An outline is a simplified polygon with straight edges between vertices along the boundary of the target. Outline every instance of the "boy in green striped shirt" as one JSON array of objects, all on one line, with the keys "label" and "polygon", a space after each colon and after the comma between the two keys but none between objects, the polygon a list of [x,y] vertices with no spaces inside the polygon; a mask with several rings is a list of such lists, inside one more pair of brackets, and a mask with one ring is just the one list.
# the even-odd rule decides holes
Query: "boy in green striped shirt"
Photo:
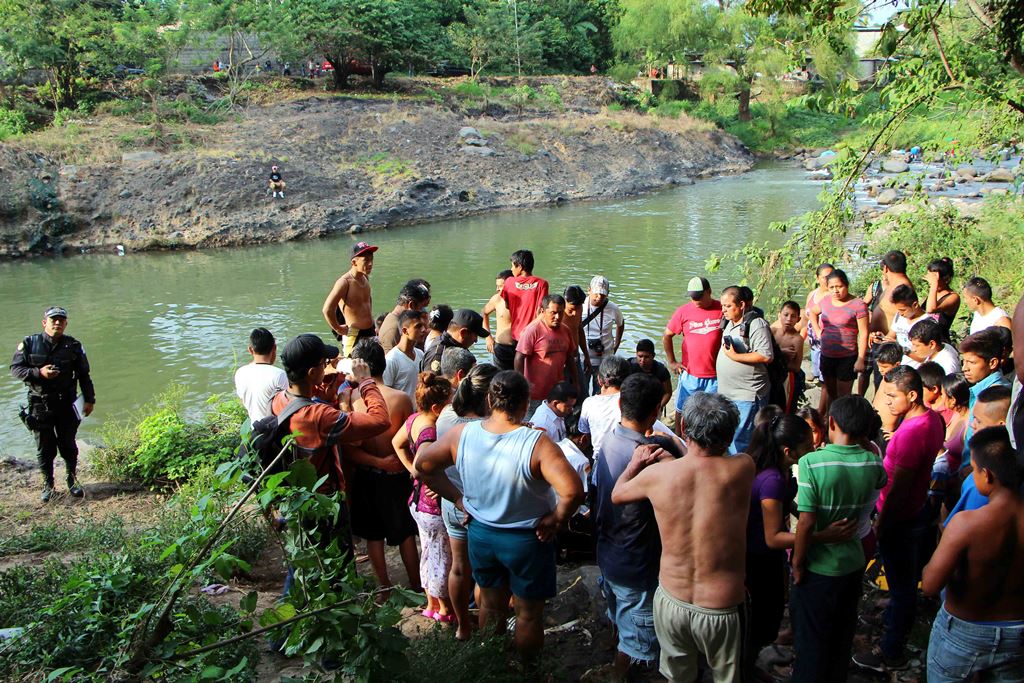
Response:
[{"label": "boy in green striped shirt", "polygon": [[797,504],[799,516],[793,559],[794,586],[791,597],[790,614],[794,626],[797,655],[791,680],[795,683],[826,681],[841,683],[846,680],[866,562],[859,535],[845,541],[811,545],[811,535],[838,521],[857,519],[863,528],[870,524],[869,517],[887,477],[881,460],[876,454],[861,447],[871,436],[878,419],[872,406],[863,397],[850,395],[836,400],[829,410],[829,445],[800,459]]}]

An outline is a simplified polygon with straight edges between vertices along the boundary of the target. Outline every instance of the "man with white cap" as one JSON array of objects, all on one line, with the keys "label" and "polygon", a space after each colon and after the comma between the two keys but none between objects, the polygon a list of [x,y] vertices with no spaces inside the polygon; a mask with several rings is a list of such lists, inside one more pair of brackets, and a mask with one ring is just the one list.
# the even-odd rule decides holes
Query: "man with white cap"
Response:
[{"label": "man with white cap", "polygon": [[[693,277],[688,281],[687,290],[691,301],[678,308],[668,323],[663,335],[663,346],[670,369],[679,376],[676,410],[676,431],[681,434],[678,418],[688,397],[698,391],[713,393],[717,392],[716,360],[722,337],[721,325],[722,311],[721,303],[712,296],[710,282],[704,277]],[[673,340],[676,335],[682,335],[679,360],[676,356]]]},{"label": "man with white cap", "polygon": [[583,307],[581,323],[586,341],[587,351],[592,369],[590,376],[592,395],[599,392],[596,382],[597,371],[603,358],[616,354],[621,342],[625,326],[624,319],[618,306],[609,301],[609,281],[603,275],[597,275],[592,278],[588,291],[588,297]]}]

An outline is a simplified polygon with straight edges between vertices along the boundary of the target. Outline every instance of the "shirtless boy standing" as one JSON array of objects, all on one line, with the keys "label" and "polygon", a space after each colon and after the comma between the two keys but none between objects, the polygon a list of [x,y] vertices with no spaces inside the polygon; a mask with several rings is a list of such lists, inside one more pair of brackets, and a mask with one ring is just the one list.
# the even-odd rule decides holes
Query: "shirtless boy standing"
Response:
[{"label": "shirtless boy standing", "polygon": [[496,277],[496,293],[492,295],[482,311],[483,323],[484,328],[490,331],[490,314],[495,313],[496,331],[485,339],[488,352],[492,354],[495,365],[501,370],[513,369],[515,346],[511,329],[511,315],[502,294],[505,281],[513,276],[512,270],[503,270]]},{"label": "shirtless boy standing", "polygon": [[[868,366],[859,378],[858,393],[864,395],[875,371],[874,364],[876,344],[883,342],[890,331],[889,324],[898,311],[890,296],[895,288],[901,285],[913,286],[906,274],[907,261],[905,253],[898,251],[889,251],[881,260],[882,279],[870,289],[864,300],[871,312],[869,320],[869,353]],[[875,378],[876,389],[881,376]]]},{"label": "shirtless boy standing", "polygon": [[721,395],[698,392],[691,395],[682,409],[687,456],[677,460],[649,446],[639,447],[611,493],[611,502],[618,505],[650,500],[660,533],[662,549],[658,587],[654,599],[655,630],[661,647],[660,672],[670,680],[695,681],[700,654],[707,658],[715,683],[741,681],[743,668],[746,526],[755,465],[747,454],[725,457],[740,420],[736,405]]},{"label": "shirtless boy standing", "polygon": [[797,401],[803,388],[802,371],[801,367],[803,358],[804,338],[797,327],[801,319],[801,311],[799,305],[793,301],[786,301],[781,308],[777,321],[771,324],[770,328],[776,342],[786,357],[787,363],[787,377],[785,387],[786,402],[785,413],[792,413],[795,409]]},{"label": "shirtless boy standing", "polygon": [[972,476],[979,492],[989,497],[989,503],[980,509],[963,511],[950,521],[930,562],[923,570],[922,589],[926,595],[935,596],[945,587],[945,601],[934,620],[928,648],[928,683],[970,680],[975,673],[982,673],[983,680],[1024,681],[1024,502],[1020,496],[1021,470],[1005,427],[990,427],[976,433],[970,444],[974,468]]},{"label": "shirtless boy standing", "polygon": [[[325,301],[322,310],[323,315],[338,339],[343,342],[342,356],[348,358],[358,339],[375,337],[375,323],[372,311],[371,289],[369,279],[373,266],[374,254],[379,248],[359,241],[352,247],[351,268],[336,281]],[[337,315],[340,308],[341,316]]]}]

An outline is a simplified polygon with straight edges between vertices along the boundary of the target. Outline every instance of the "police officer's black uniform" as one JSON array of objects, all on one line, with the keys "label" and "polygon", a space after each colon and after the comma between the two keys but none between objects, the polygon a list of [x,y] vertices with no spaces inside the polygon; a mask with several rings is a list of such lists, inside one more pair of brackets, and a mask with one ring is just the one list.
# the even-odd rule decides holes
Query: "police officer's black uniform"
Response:
[{"label": "police officer's black uniform", "polygon": [[[28,408],[25,422],[35,437],[39,465],[44,477],[44,499],[54,483],[54,461],[58,451],[65,462],[69,488],[78,495],[82,494],[75,481],[78,451],[76,435],[80,420],[74,407],[77,394],[76,385],[80,384],[84,402],[95,404],[95,395],[86,353],[80,342],[65,334],[55,339],[42,332],[25,338],[18,346],[11,363],[11,372],[14,377],[25,382],[28,387]],[[42,377],[41,368],[52,364],[60,370],[59,374],[49,379]],[[67,317],[67,312],[61,308],[55,307],[47,310],[44,317]]]}]

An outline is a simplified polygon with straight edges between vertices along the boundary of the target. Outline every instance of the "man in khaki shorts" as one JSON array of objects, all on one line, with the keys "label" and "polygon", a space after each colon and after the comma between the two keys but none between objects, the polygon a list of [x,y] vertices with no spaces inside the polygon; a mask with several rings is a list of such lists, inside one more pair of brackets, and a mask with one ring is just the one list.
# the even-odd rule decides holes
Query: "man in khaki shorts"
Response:
[{"label": "man in khaki shorts", "polygon": [[698,657],[703,654],[710,665],[715,683],[741,682],[746,637],[745,586],[746,527],[755,466],[747,454],[725,457],[740,419],[737,407],[722,395],[697,392],[691,395],[683,407],[684,439],[688,448],[686,457],[676,460],[663,451],[647,445],[639,446],[612,491],[612,503],[619,505],[646,500],[651,501],[660,533],[662,549],[658,587],[654,599],[655,630],[661,647],[660,672],[672,681],[694,681],[698,674]]}]

